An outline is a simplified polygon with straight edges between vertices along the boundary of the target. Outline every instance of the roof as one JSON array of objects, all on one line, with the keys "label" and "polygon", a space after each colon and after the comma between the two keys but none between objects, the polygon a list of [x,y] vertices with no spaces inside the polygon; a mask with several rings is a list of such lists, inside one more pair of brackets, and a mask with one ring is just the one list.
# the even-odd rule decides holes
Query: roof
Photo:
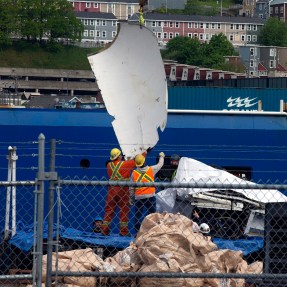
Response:
[{"label": "roof", "polygon": [[282,72],[286,72],[286,68],[282,65],[279,63],[276,68],[276,70]]},{"label": "roof", "polygon": [[104,3],[121,3],[126,4],[124,3],[131,4],[139,5],[139,1],[135,0],[99,0],[95,1],[91,1],[91,2]]},{"label": "roof", "polygon": [[258,71],[262,72],[266,72],[267,70],[267,68],[261,63],[259,63],[258,66]]},{"label": "roof", "polygon": [[[144,17],[146,20],[169,21],[192,22],[190,21],[196,22],[200,22],[221,23],[232,23],[253,24],[265,24],[266,20],[265,19],[257,18],[252,18],[240,16],[235,17],[221,16],[206,16],[194,15],[172,14],[167,14],[155,13],[151,12],[153,13],[146,13]],[[130,21],[138,21],[139,16],[138,14],[134,14],[130,19]]]},{"label": "roof", "polygon": [[275,5],[287,3],[287,1],[285,0],[274,0],[269,2],[271,3],[269,4],[270,6]]},{"label": "roof", "polygon": [[106,19],[113,20],[117,20],[116,16],[112,13],[93,12],[88,12],[83,11],[79,12],[74,12],[76,17],[79,18],[99,19]]}]

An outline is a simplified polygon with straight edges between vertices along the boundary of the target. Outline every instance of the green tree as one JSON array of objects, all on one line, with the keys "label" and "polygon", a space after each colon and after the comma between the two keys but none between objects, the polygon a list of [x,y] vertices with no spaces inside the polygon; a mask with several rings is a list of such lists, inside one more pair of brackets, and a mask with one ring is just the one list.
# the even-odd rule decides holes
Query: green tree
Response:
[{"label": "green tree", "polygon": [[259,33],[259,42],[261,45],[274,46],[286,46],[287,44],[287,24],[284,22],[274,17],[270,17],[262,28]]},{"label": "green tree", "polygon": [[167,49],[162,52],[163,57],[166,58],[172,59],[177,61],[180,63],[188,63],[189,61],[190,56],[194,53],[193,49],[196,50],[197,48],[194,40],[188,37],[175,37],[168,42],[166,48]]},{"label": "green tree", "polygon": [[204,57],[203,61],[203,65],[207,67],[220,69],[225,62],[225,60],[224,56],[231,56],[236,55],[236,51],[231,43],[223,33],[213,35],[209,43],[208,44],[204,46],[204,53],[205,55],[209,55],[208,57]]},{"label": "green tree", "polygon": [[221,33],[212,37],[209,43],[202,43],[197,39],[190,38],[186,37],[177,37],[170,40],[167,44],[166,49],[162,53],[162,58],[173,60],[183,64],[195,65],[210,68],[214,68],[221,69],[225,64],[225,60],[224,56],[229,56],[236,55],[236,52],[232,45],[228,40],[225,35]]},{"label": "green tree", "polygon": [[11,37],[16,36],[17,30],[16,21],[15,21],[17,13],[17,5],[15,5],[15,1],[11,0],[0,0],[0,45],[8,45],[12,43]]},{"label": "green tree", "polygon": [[80,40],[83,29],[82,23],[75,17],[71,3],[65,0],[19,0],[19,12],[20,34],[28,40],[39,41],[41,42],[43,39],[47,39],[52,42],[59,38],[64,38],[71,41]]}]

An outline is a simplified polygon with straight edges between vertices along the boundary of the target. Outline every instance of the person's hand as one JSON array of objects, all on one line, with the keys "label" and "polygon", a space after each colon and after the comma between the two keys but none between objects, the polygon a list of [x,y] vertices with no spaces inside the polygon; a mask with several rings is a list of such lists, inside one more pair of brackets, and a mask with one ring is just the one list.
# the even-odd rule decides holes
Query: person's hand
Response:
[{"label": "person's hand", "polygon": [[200,217],[198,213],[196,213],[198,212],[194,210],[193,215],[198,219]]},{"label": "person's hand", "polygon": [[134,204],[134,197],[132,196],[129,197],[129,202],[130,206],[133,206]]},{"label": "person's hand", "polygon": [[159,156],[164,158],[165,156],[165,155],[162,151],[161,153],[160,151]]}]

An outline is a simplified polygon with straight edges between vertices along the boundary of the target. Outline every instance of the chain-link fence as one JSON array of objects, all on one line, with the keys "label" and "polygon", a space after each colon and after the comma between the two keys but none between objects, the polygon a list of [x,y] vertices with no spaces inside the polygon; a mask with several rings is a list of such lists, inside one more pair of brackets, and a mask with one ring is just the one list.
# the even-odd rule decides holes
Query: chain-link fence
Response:
[{"label": "chain-link fence", "polygon": [[33,181],[16,181],[13,177],[13,163],[8,182],[0,182],[1,215],[0,220],[2,231],[0,262],[0,286],[92,286],[173,286],[214,287],[287,286],[286,264],[287,246],[287,198],[284,194],[287,186],[283,184],[257,184],[230,174],[224,170],[211,167],[188,158],[182,158],[177,168],[161,173],[160,165],[137,167],[139,177],[133,172],[132,178],[116,180],[115,175],[119,170],[113,170],[112,179],[82,179],[60,178],[55,167],[56,152],[54,140],[51,143],[49,172],[45,170],[45,138],[40,135],[38,143],[38,168]]}]

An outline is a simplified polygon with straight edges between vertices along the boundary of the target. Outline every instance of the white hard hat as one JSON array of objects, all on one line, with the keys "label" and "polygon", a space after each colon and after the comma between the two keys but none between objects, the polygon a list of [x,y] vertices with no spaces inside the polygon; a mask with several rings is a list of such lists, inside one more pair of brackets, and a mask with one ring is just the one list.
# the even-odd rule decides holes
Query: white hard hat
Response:
[{"label": "white hard hat", "polygon": [[199,229],[201,233],[206,234],[210,233],[210,228],[208,224],[204,223],[202,223],[201,225],[200,223]]}]

